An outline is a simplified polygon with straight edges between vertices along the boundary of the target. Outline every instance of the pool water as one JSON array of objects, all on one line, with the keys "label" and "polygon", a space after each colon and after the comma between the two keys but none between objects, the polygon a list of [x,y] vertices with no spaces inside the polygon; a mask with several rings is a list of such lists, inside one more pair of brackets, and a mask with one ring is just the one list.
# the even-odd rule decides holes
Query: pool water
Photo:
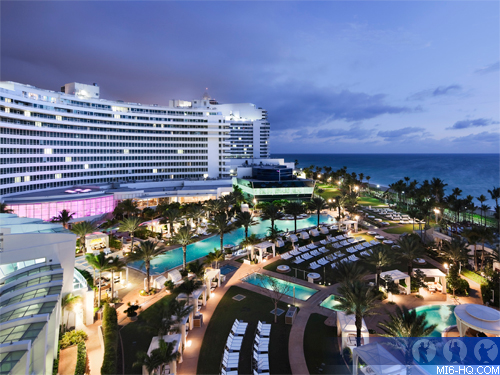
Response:
[{"label": "pool water", "polygon": [[[151,274],[160,274],[182,265],[183,259],[182,248],[176,248],[165,253],[153,259],[150,265],[150,270]],[[187,262],[202,258],[215,249],[220,249],[220,237],[216,235],[209,238],[194,243],[187,246]],[[230,233],[224,235],[224,244],[229,244],[238,245],[245,237],[245,232],[243,226]],[[257,218],[258,224],[253,226],[249,227],[249,234],[256,234],[261,236],[267,233],[271,224],[269,220],[262,221]],[[309,218],[297,220],[297,232],[300,229],[313,226],[317,224],[317,216],[312,214]],[[274,225],[280,230],[284,231],[288,230],[293,231],[294,227],[294,220],[277,220]],[[334,222],[325,215],[320,215],[320,223]],[[132,262],[130,266],[144,271],[144,267],[140,267],[142,262]]]},{"label": "pool water", "polygon": [[225,265],[221,267],[220,266],[220,271],[222,275],[226,275],[235,271],[236,269],[237,271],[237,267],[229,265]]},{"label": "pool water", "polygon": [[429,325],[437,324],[436,328],[430,336],[433,337],[440,337],[443,330],[449,326],[456,325],[456,318],[454,314],[455,305],[433,305],[429,306],[422,306],[415,308],[417,315],[421,315],[422,313],[426,313],[426,319]]},{"label": "pool water", "polygon": [[321,302],[320,306],[332,310],[337,311],[341,311],[336,307],[341,303],[335,299],[336,296],[332,294],[333,295],[331,295]]},{"label": "pool water", "polygon": [[289,285],[289,288],[285,294],[290,297],[294,297],[294,288],[295,290],[295,298],[303,301],[307,301],[311,296],[318,292],[318,290],[314,289],[290,282],[280,279],[258,273],[254,273],[241,279],[242,281],[264,288],[271,290],[270,284],[268,280],[273,279],[280,285]]}]

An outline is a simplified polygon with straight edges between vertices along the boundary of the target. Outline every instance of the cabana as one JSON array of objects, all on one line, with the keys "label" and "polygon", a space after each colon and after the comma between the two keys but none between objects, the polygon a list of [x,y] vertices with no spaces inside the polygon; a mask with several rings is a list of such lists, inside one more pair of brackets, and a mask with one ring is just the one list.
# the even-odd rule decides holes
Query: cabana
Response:
[{"label": "cabana", "polygon": [[[193,329],[194,316],[196,316],[199,310],[199,306],[198,301],[199,297],[202,296],[202,302],[203,306],[206,306],[207,300],[207,290],[208,290],[206,285],[202,285],[199,289],[196,290],[189,296],[189,304],[194,306],[189,316],[190,329]],[[181,293],[175,298],[179,301],[183,301],[183,300],[187,301],[188,299],[187,295],[185,293]]]},{"label": "cabana", "polygon": [[100,250],[109,249],[109,235],[101,232],[94,232],[94,233],[86,235],[85,238],[85,247],[87,251],[88,252],[92,252],[95,250]]},{"label": "cabana", "polygon": [[[441,271],[438,269],[420,269],[425,275],[426,278],[434,278],[434,282],[425,282],[428,286],[430,291],[432,291],[432,289],[441,289],[442,294],[446,294],[446,274]],[[414,274],[417,269],[416,269],[413,270]]]},{"label": "cabana", "polygon": [[345,220],[341,223],[345,225],[346,225],[347,230],[351,230],[353,228],[351,227],[353,224],[354,228],[354,232],[358,232],[358,221],[352,220]]},{"label": "cabana", "polygon": [[165,285],[164,285],[167,280],[166,276],[160,275],[153,280],[152,287],[159,290],[163,288],[164,288]]},{"label": "cabana", "polygon": [[255,255],[254,256],[254,251],[258,249],[258,256],[257,254],[258,263],[261,263],[263,259],[263,255],[266,250],[270,247],[272,247],[273,258],[274,256],[275,258],[275,244],[271,242],[266,241],[255,245],[251,248],[251,259],[253,259]]},{"label": "cabana", "polygon": [[292,242],[292,243],[297,242],[298,242],[298,240],[297,235],[293,234],[291,234],[288,236],[288,240]]},{"label": "cabana", "polygon": [[281,238],[277,238],[275,242],[276,247],[283,247],[284,245],[284,243],[282,239]]},{"label": "cabana", "polygon": [[308,233],[304,231],[304,232],[299,233],[299,235],[302,240],[306,240],[309,239],[309,235]]},{"label": "cabana", "polygon": [[329,234],[329,229],[327,227],[323,226],[321,228],[320,226],[320,231],[321,233],[326,235]]},{"label": "cabana", "polygon": [[212,282],[216,277],[217,279],[217,286],[220,287],[221,278],[221,274],[220,269],[206,269],[204,279],[208,290],[211,290]]},{"label": "cabana", "polygon": [[468,329],[470,328],[483,333],[490,334],[500,337],[500,312],[490,307],[477,304],[463,304],[455,307],[454,313],[457,321],[457,327],[461,338],[464,337]]},{"label": "cabana", "polygon": [[309,233],[312,237],[316,237],[320,235],[320,234],[317,229],[311,229],[309,232]]},{"label": "cabana", "polygon": [[[343,312],[337,310],[337,336],[342,337],[342,350],[346,347],[356,347],[356,341],[357,329],[355,323],[355,315],[347,315]],[[361,344],[367,344],[369,340],[369,333],[364,319],[362,320],[361,337]]]},{"label": "cabana", "polygon": [[[399,270],[392,270],[390,271],[382,272],[380,275],[381,279],[383,280],[385,276],[390,276],[394,282],[398,285],[399,288],[404,290],[407,295],[411,294],[411,282],[410,275],[407,274]],[[400,284],[399,280],[405,280],[406,287],[404,287]]]},{"label": "cabana", "polygon": [[179,271],[180,270],[175,269],[168,271],[168,280],[171,280],[174,284],[178,284],[182,283],[182,276]]},{"label": "cabana", "polygon": [[353,349],[353,375],[357,375],[359,372],[359,368],[358,364],[360,358],[372,371],[362,371],[366,373],[381,375],[401,375],[406,374],[406,367],[396,358],[381,345],[376,343],[360,346]]},{"label": "cabana", "polygon": [[[163,336],[163,340],[168,343],[171,342],[176,342],[175,349],[174,353],[181,353],[181,358],[179,359],[179,363],[182,363],[182,345],[181,334],[172,334]],[[159,348],[159,336],[153,337],[147,352],[148,355],[151,355],[152,351]],[[169,370],[169,374],[177,374],[177,361],[173,361],[168,364]],[[149,375],[149,373],[144,365],[142,368],[142,375]]]}]

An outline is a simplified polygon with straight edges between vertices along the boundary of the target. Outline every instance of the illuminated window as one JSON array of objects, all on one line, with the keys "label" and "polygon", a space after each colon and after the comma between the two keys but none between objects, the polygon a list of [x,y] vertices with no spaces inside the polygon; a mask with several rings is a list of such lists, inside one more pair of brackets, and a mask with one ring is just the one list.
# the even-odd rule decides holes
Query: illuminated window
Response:
[{"label": "illuminated window", "polygon": [[157,173],[159,171],[157,169],[153,169],[153,173]]},{"label": "illuminated window", "polygon": [[10,113],[10,108],[5,108],[5,112],[8,113]]},{"label": "illuminated window", "polygon": [[30,180],[30,176],[25,176],[24,179],[25,182],[29,182]]},{"label": "illuminated window", "polygon": [[42,123],[40,122],[35,122],[35,126],[37,127],[41,127],[42,125]]},{"label": "illuminated window", "polygon": [[13,101],[9,98],[7,98],[4,100],[8,103],[11,103]]},{"label": "illuminated window", "polygon": [[65,157],[65,161],[67,162],[71,162],[72,161],[72,157]]},{"label": "illuminated window", "polygon": [[62,174],[58,173],[59,174],[55,174],[55,178],[58,179],[62,178]]},{"label": "illuminated window", "polygon": [[120,119],[120,115],[116,114],[115,113],[114,118],[119,119]]},{"label": "illuminated window", "polygon": [[25,111],[24,114],[26,117],[30,117],[31,116],[31,112],[29,111]]},{"label": "illuminated window", "polygon": [[182,154],[185,152],[182,150],[178,150],[178,154]]},{"label": "illuminated window", "polygon": [[15,177],[15,183],[17,183],[21,182],[21,177]]},{"label": "illuminated window", "polygon": [[56,120],[61,121],[62,121],[62,116],[58,115],[57,117],[56,115]]},{"label": "illuminated window", "polygon": [[53,149],[44,149],[44,154],[52,154],[53,153]]},{"label": "illuminated window", "polygon": [[84,169],[89,169],[89,164],[85,164],[84,167]]},{"label": "illuminated window", "polygon": [[128,154],[129,152],[129,150],[128,149],[124,149],[124,154]]}]

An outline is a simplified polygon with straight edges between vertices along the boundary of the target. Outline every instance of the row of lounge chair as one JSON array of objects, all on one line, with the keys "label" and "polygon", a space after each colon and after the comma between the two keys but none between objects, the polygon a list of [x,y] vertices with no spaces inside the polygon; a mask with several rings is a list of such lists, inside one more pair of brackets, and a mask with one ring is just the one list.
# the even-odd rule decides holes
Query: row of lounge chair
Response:
[{"label": "row of lounge chair", "polygon": [[238,375],[239,356],[243,340],[248,324],[248,323],[243,322],[235,320],[232,327],[225,346],[221,366],[221,375]]},{"label": "row of lounge chair", "polygon": [[254,341],[253,352],[253,371],[254,375],[260,374],[261,375],[269,375],[269,345],[271,329],[271,324],[266,324],[259,321],[258,323],[257,330]]}]

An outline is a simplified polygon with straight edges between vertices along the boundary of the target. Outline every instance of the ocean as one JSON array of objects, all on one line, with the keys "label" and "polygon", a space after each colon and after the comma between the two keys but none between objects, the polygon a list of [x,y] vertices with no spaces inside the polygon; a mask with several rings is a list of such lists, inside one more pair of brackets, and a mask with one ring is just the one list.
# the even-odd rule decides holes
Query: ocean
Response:
[{"label": "ocean", "polygon": [[[458,186],[462,191],[462,197],[469,195],[477,197],[483,194],[488,198],[487,204],[493,207],[494,201],[490,199],[489,189],[500,186],[500,154],[495,154],[272,154],[272,158],[284,158],[287,162],[298,160],[300,169],[311,165],[323,167],[329,166],[336,170],[346,166],[349,173],[363,173],[365,177],[370,176],[370,183],[387,186],[392,183],[409,176],[412,181],[416,179],[420,183],[426,179],[430,181],[434,177],[439,178],[449,185],[446,188],[446,194],[450,194],[452,189]],[[475,199],[476,204],[480,203]]]}]

